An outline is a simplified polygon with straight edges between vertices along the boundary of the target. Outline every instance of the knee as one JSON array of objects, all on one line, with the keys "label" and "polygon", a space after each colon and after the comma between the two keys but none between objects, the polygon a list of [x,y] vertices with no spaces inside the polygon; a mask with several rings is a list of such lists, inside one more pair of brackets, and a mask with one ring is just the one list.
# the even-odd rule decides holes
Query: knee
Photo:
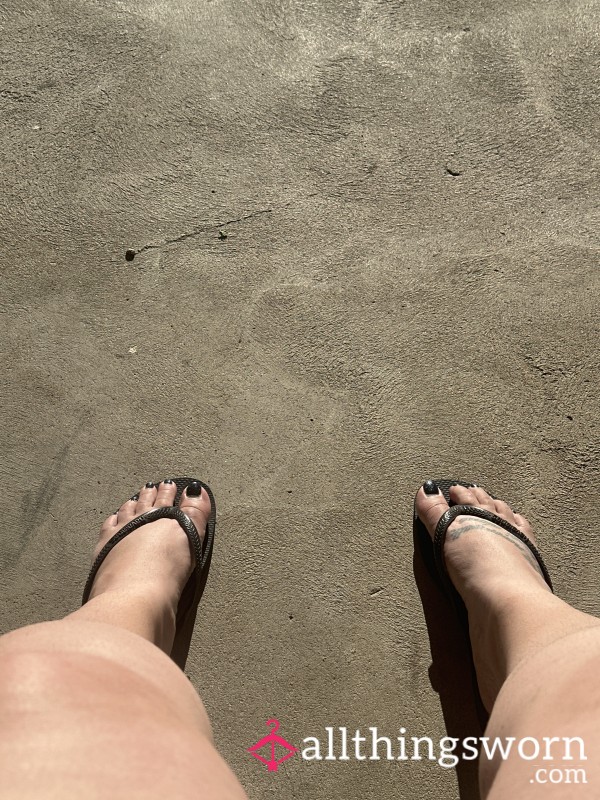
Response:
[{"label": "knee", "polygon": [[61,621],[47,621],[21,627],[0,636],[0,658],[17,653],[56,649],[57,643],[60,639],[59,629],[57,627]]},{"label": "knee", "polygon": [[22,708],[35,701],[35,697],[42,698],[56,697],[60,690],[61,686],[69,685],[72,676],[70,666],[57,653],[39,652],[24,650],[9,650],[0,653],[0,702],[3,708],[9,707]]},{"label": "knee", "polygon": [[[110,647],[88,647],[85,642],[66,640],[61,629],[54,627],[57,623],[41,623],[20,629],[0,637],[0,709],[51,711],[101,706],[108,714],[123,707],[136,708],[136,713],[151,712],[153,716],[162,715],[166,720],[175,718],[198,729],[211,743],[213,739],[210,722],[203,703],[187,678],[167,657],[151,648],[149,655],[157,656],[157,661],[142,664],[138,653],[117,659]],[[156,670],[149,669],[155,663]]]},{"label": "knee", "polygon": [[213,740],[211,726],[204,705],[188,679],[166,655],[140,637],[105,624],[68,622],[63,620],[39,623],[16,630],[0,637],[0,700],[4,709],[8,698],[14,703],[17,697],[27,697],[30,704],[39,702],[41,707],[59,706],[63,708],[78,705],[86,706],[103,698],[103,707],[139,704],[155,710],[163,706],[167,715],[176,714],[181,720],[196,727],[209,741]]}]

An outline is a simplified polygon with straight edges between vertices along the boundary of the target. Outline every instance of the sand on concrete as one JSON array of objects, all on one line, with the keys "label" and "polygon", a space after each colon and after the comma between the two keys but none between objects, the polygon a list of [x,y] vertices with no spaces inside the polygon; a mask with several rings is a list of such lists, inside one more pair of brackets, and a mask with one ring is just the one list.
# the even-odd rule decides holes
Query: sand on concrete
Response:
[{"label": "sand on concrete", "polygon": [[2,156],[0,197],[3,445],[0,463],[4,497],[0,559],[1,630],[63,615],[78,605],[97,531],[104,517],[146,480],[191,473],[210,483],[219,504],[216,550],[188,667],[210,713],[219,747],[253,798],[452,798],[458,793],[455,773],[428,762],[311,763],[292,758],[273,775],[246,752],[274,716],[292,744],[338,726],[438,737],[446,734],[439,700],[429,681],[430,647],[412,568],[411,502],[419,484],[432,475],[473,479],[529,516],[560,595],[588,612],[599,613],[598,476],[598,65],[599,3],[379,0],[332,3],[118,0],[99,2],[59,1],[3,5],[0,97]]}]

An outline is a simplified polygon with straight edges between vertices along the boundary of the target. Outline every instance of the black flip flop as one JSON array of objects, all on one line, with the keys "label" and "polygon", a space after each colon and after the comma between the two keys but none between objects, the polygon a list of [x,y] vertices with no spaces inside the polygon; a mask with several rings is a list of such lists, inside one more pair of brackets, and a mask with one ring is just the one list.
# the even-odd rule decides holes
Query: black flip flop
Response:
[{"label": "black flip flop", "polygon": [[[82,605],[86,603],[89,598],[94,578],[100,566],[111,549],[128,534],[145,524],[164,518],[176,519],[186,534],[195,555],[195,568],[184,588],[177,608],[175,637],[171,653],[171,657],[183,671],[187,660],[198,604],[205,588],[211,560],[216,522],[216,504],[214,496],[209,486],[198,479],[186,477],[172,479],[178,488],[172,505],[150,510],[138,516],[122,527],[104,546],[93,563],[83,592]],[[204,538],[201,540],[197,530],[192,521],[178,506],[182,494],[186,487],[196,480],[208,494],[211,502],[211,510],[206,526]]]},{"label": "black flip flop", "polygon": [[[478,687],[469,636],[468,615],[464,602],[450,580],[445,564],[444,551],[444,544],[448,528],[457,516],[462,515],[478,516],[502,527],[526,545],[534,556],[551,591],[554,591],[548,571],[538,550],[528,537],[504,519],[485,509],[467,504],[455,504],[450,500],[449,489],[454,484],[470,488],[475,484],[453,479],[432,479],[438,487],[451,507],[442,516],[438,522],[434,535],[433,542],[424,524],[416,514],[416,495],[413,507],[413,529],[416,541],[420,547],[424,562],[436,583],[452,603],[462,628],[465,633],[465,640],[468,644],[472,667],[473,685],[478,716],[484,729],[490,716],[482,702]],[[494,499],[498,498],[488,492]]]}]

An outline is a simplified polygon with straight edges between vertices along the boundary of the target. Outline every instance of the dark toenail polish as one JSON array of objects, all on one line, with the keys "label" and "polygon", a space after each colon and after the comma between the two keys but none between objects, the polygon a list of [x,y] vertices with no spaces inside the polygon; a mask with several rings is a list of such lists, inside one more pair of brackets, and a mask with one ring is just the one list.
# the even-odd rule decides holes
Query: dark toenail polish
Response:
[{"label": "dark toenail polish", "polygon": [[173,482],[173,480],[171,479],[166,479],[162,482],[165,484],[172,484]]},{"label": "dark toenail polish", "polygon": [[136,501],[139,499],[139,494],[135,494],[129,499]]},{"label": "dark toenail polish", "polygon": [[200,496],[201,492],[201,487],[202,489],[200,482],[194,481],[187,486],[186,492],[187,496],[196,497]]},{"label": "dark toenail polish", "polygon": [[438,487],[434,481],[429,480],[424,483],[423,487],[424,491],[427,495],[431,495],[439,493]]},{"label": "dark toenail polish", "polygon": [[154,488],[154,483],[149,481],[145,484],[145,488]]}]

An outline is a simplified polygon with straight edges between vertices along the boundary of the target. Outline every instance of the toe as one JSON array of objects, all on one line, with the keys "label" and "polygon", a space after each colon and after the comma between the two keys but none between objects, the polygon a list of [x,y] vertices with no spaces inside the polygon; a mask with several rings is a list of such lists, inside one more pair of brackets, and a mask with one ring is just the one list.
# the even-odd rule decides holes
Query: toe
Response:
[{"label": "toe", "polygon": [[116,513],[116,525],[121,526],[134,517],[135,513],[137,495],[135,499],[129,499],[123,503]]},{"label": "toe", "polygon": [[188,484],[179,501],[179,506],[190,518],[196,527],[201,538],[204,534],[206,527],[206,523],[211,511],[211,502],[208,494],[198,481]]},{"label": "toe", "polygon": [[476,504],[493,502],[493,500],[489,494],[480,486],[474,485],[471,490],[474,494],[476,498]]},{"label": "toe", "polygon": [[157,489],[157,495],[153,505],[156,507],[172,506],[177,490],[176,484],[171,479],[167,479],[159,483]]},{"label": "toe", "polygon": [[119,518],[119,522],[121,522],[125,519],[126,521],[129,520],[132,515],[135,514],[135,507],[136,507],[139,495],[135,494],[127,500],[126,500],[118,511]]},{"label": "toe", "polygon": [[515,516],[513,511],[511,507],[504,501],[500,500],[494,500],[495,508],[495,513],[508,521],[513,525],[515,521]]},{"label": "toe", "polygon": [[449,507],[441,491],[438,489],[437,493],[431,494],[426,493],[422,485],[416,494],[415,503],[415,510],[419,518],[423,523],[431,536],[433,537],[437,524],[442,515],[447,511]]},{"label": "toe", "polygon": [[457,504],[463,504],[476,506],[486,509],[495,513],[495,501],[489,496],[487,492],[480,487],[466,487],[455,484],[450,487],[449,493],[452,503]]},{"label": "toe", "polygon": [[452,504],[480,505],[480,503],[475,489],[471,487],[466,487],[458,484],[454,484],[449,488],[450,499]]},{"label": "toe", "polygon": [[514,523],[529,539],[535,543],[535,537],[533,533],[533,530],[527,518],[520,514],[513,512],[515,521]]},{"label": "toe", "polygon": [[157,494],[157,490],[153,482],[149,482],[139,490],[139,498],[136,507],[136,514],[141,514],[149,510],[153,507],[155,499]]},{"label": "toe", "polygon": [[118,512],[115,512],[107,517],[102,525],[101,531],[109,530],[117,527],[118,521]]},{"label": "toe", "polygon": [[493,498],[487,491],[481,487],[477,486],[469,489],[475,496],[475,501],[470,501],[472,505],[476,505],[491,511],[496,514],[504,518],[512,524],[515,524],[515,516],[511,507],[503,500]]}]

